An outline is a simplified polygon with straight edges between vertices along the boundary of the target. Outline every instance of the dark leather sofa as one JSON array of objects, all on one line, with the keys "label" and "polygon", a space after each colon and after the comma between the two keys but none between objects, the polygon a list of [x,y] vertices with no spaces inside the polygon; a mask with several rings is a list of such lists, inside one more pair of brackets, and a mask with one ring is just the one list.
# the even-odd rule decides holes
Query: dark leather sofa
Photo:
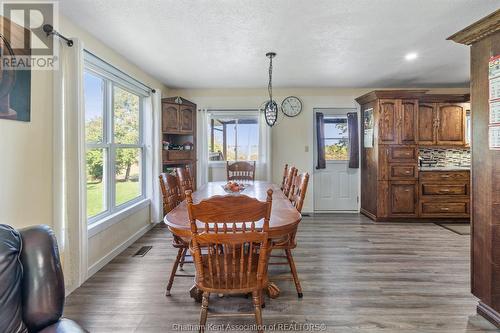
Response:
[{"label": "dark leather sofa", "polygon": [[5,333],[32,332],[55,333],[73,333],[88,332],[73,321],[62,318],[65,296],[64,282],[57,244],[53,231],[47,226],[39,226],[29,227],[18,231],[7,225],[0,224],[0,332]]}]

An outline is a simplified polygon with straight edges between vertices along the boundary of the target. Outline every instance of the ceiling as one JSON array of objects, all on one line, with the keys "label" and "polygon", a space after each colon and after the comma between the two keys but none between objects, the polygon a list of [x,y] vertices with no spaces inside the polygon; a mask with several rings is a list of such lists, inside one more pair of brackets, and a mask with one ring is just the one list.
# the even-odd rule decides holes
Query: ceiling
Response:
[{"label": "ceiling", "polygon": [[[178,0],[60,0],[60,8],[63,14],[149,74],[173,88],[253,88],[266,86],[268,61],[264,54],[268,51],[275,51],[273,82],[276,87],[413,87],[466,86],[469,79],[469,48],[446,40],[450,35],[499,8],[499,0],[376,0],[214,0],[184,1]],[[418,58],[410,62],[403,59],[408,52],[418,52]]]}]

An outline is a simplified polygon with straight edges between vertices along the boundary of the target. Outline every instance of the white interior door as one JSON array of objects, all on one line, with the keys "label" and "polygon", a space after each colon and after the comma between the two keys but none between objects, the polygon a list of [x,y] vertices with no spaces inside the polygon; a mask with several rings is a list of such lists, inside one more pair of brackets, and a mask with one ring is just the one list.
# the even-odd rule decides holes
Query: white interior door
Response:
[{"label": "white interior door", "polygon": [[[356,112],[356,109],[316,109],[315,112],[323,112],[325,121],[325,149],[326,169],[316,169],[314,166],[314,210],[318,212],[339,212],[358,211],[359,185],[359,169],[352,169],[348,167],[348,153],[349,149],[348,138],[347,117],[347,112]],[[315,159],[314,162],[316,167],[317,153],[316,145],[315,143],[314,155]]]}]

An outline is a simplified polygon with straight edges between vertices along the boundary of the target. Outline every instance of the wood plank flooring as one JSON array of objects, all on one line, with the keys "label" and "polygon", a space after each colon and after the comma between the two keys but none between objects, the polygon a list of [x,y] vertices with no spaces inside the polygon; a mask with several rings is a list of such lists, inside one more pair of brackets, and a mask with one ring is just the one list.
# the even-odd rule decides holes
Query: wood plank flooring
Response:
[{"label": "wood plank flooring", "polygon": [[[347,333],[432,332],[446,333],[475,332],[499,332],[496,328],[475,313],[476,300],[470,293],[470,258],[469,236],[459,235],[433,224],[401,223],[375,223],[356,213],[305,217],[301,223],[298,236],[298,248],[293,252],[304,292],[304,299],[298,299],[286,266],[271,266],[271,278],[281,289],[280,298],[273,300],[266,298],[266,306],[263,312],[264,325],[318,324],[318,331]],[[75,320],[91,332],[176,332],[198,323],[200,306],[189,297],[188,290],[192,283],[192,278],[176,277],[170,298],[163,295],[176,251],[170,245],[171,237],[167,229],[161,225],[154,228],[106,266],[67,298],[64,316]],[[217,312],[251,311],[251,300],[237,296],[220,298],[216,296],[210,299],[209,309]],[[208,318],[208,325],[243,324],[254,324],[253,318]],[[274,332],[306,331],[307,327],[282,327],[274,326]],[[143,245],[154,246],[144,257],[131,257]],[[186,272],[194,272],[193,264],[186,264]],[[232,330],[213,326],[213,332]]]}]

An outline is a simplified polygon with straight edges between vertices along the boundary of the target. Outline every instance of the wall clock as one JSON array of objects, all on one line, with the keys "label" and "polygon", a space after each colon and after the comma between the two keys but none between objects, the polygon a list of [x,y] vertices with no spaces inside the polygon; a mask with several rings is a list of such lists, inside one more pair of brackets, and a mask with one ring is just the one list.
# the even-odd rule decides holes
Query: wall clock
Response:
[{"label": "wall clock", "polygon": [[286,116],[290,117],[294,117],[298,115],[301,112],[302,108],[302,103],[299,98],[298,98],[294,96],[289,96],[284,99],[281,105],[282,111]]}]

